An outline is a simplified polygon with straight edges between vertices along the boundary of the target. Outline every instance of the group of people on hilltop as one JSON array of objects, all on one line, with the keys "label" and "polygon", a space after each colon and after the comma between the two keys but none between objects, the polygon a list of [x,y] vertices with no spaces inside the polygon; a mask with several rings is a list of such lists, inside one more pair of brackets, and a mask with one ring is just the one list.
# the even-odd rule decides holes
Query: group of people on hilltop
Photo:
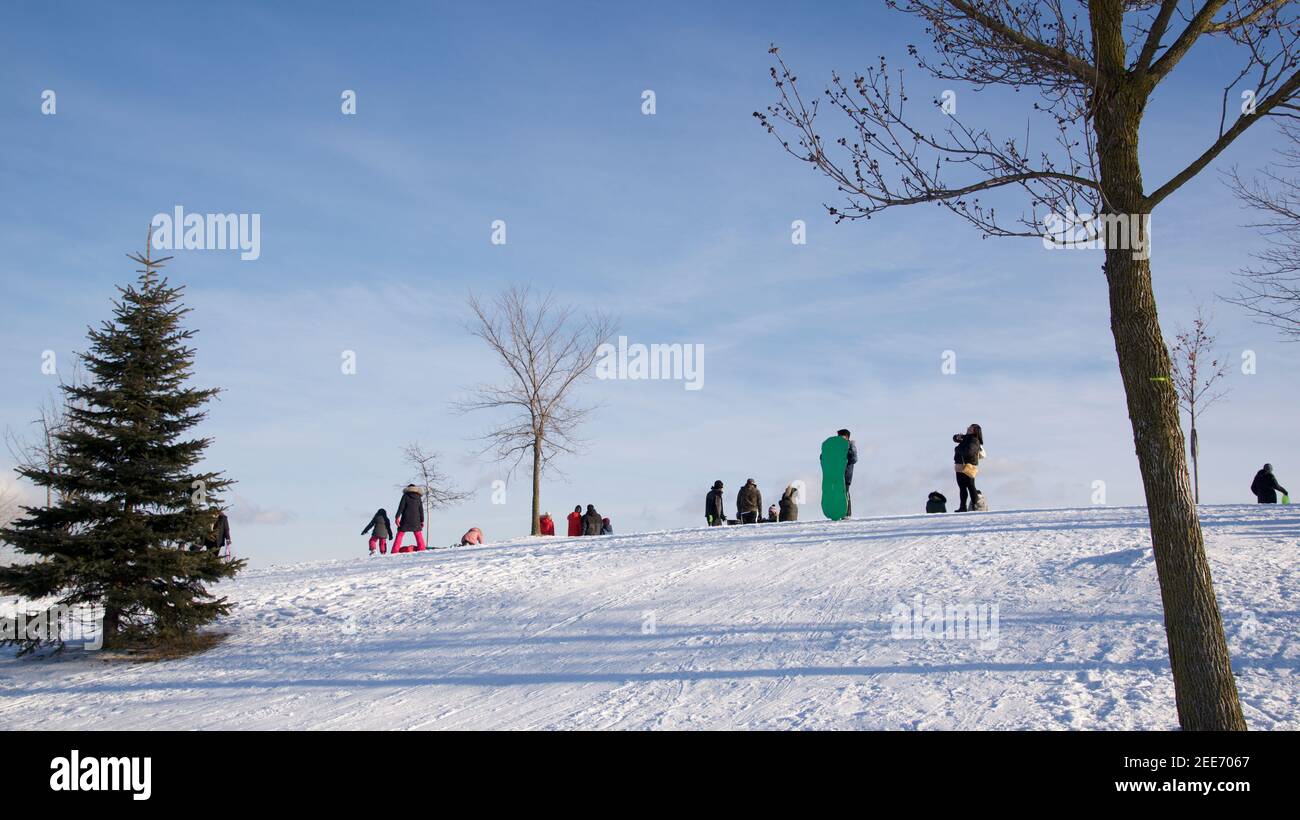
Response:
[{"label": "group of people on hilltop", "polygon": [[768,507],[765,519],[762,512],[762,495],[754,479],[749,478],[739,490],[736,501],[736,519],[729,519],[725,513],[724,492],[724,483],[720,480],[716,480],[706,495],[705,515],[708,526],[720,526],[727,523],[742,524],[751,524],[760,522],[793,521],[798,520],[798,502],[799,488],[793,483],[786,487],[778,504],[773,504]]},{"label": "group of people on hilltop", "polygon": [[[403,489],[396,513],[396,527],[390,519],[385,508],[379,508],[360,533],[369,535],[369,555],[388,554],[388,539],[393,538],[391,554],[421,552],[427,549],[423,532],[425,515],[422,490],[418,485],[410,484]],[[461,537],[460,546],[486,544],[481,528],[472,527]],[[410,533],[416,545],[402,545],[403,538]]]},{"label": "group of people on hilltop", "polygon": [[[725,511],[723,481],[716,480],[706,494],[705,516],[708,526],[794,521],[798,520],[800,487],[794,482],[786,486],[778,502],[770,505],[764,515],[762,494],[755,480],[749,477],[736,495],[736,519],[729,519]],[[392,553],[421,552],[427,549],[423,533],[424,517],[421,488],[413,484],[406,486],[399,502],[394,526],[384,509],[379,509],[361,533],[370,535],[369,554],[387,554],[388,539],[393,538]],[[954,467],[959,499],[958,513],[988,508],[975,484],[980,462],[986,457],[982,427],[971,423],[964,432],[953,435]],[[567,517],[567,536],[613,535],[613,528],[609,518],[601,515],[591,503],[585,509],[578,504]],[[1289,501],[1287,490],[1278,483],[1271,464],[1266,464],[1255,476],[1250,488],[1259,503],[1277,503],[1279,491],[1285,504]],[[231,544],[229,523],[224,513],[217,512],[204,546],[210,549],[218,549]],[[848,429],[840,429],[837,434],[849,441],[844,477],[849,515],[852,508],[850,489],[859,453]],[[946,513],[947,498],[937,490],[929,494],[925,507],[927,513]],[[485,544],[482,530],[473,526],[461,539],[461,546]],[[555,536],[555,522],[548,511],[539,518],[541,536]],[[403,546],[402,541],[409,532],[416,544]]]},{"label": "group of people on hilltop", "polygon": [[[592,504],[588,504],[584,513],[581,505],[576,505],[573,511],[567,517],[568,530],[567,535],[571,537],[582,536],[613,535],[614,532],[609,518],[601,515]],[[542,533],[554,535],[554,529],[552,524],[550,533]],[[549,519],[549,513],[544,517]]]}]

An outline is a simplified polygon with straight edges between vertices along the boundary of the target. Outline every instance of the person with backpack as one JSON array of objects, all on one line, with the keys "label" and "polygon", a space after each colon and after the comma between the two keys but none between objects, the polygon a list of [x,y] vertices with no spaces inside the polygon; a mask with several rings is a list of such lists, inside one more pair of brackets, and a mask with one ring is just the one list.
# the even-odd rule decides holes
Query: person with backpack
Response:
[{"label": "person with backpack", "polygon": [[583,517],[581,505],[577,505],[571,513],[567,517],[568,529],[566,534],[570,537],[579,536],[583,535]]},{"label": "person with backpack", "polygon": [[726,524],[726,518],[724,507],[723,490],[724,486],[722,480],[716,480],[706,495],[706,520],[709,526],[720,526]]},{"label": "person with backpack", "polygon": [[792,483],[785,490],[779,502],[779,511],[778,520],[783,522],[786,521],[797,521],[798,517],[798,506],[797,502],[798,494],[798,487]]},{"label": "person with backpack", "polygon": [[1285,496],[1289,496],[1289,492],[1278,483],[1271,464],[1265,464],[1262,469],[1258,471],[1250,487],[1251,491],[1256,497],[1258,504],[1276,504],[1278,500],[1277,492],[1281,492]]},{"label": "person with backpack", "polygon": [[739,520],[743,524],[757,523],[762,509],[762,499],[761,494],[755,483],[754,479],[750,478],[738,493],[736,506]]},{"label": "person with backpack", "polygon": [[856,444],[851,438],[851,432],[847,429],[841,429],[837,431],[837,435],[849,441],[849,445],[845,470],[846,517],[852,517],[851,486],[855,465],[858,459]]},{"label": "person with backpack", "polygon": [[416,543],[415,552],[425,551],[426,547],[423,533],[424,515],[421,490],[417,485],[411,484],[404,489],[396,511],[397,532],[392,549],[393,554],[412,552],[412,547],[402,547],[401,542],[406,533],[413,533]]},{"label": "person with backpack", "polygon": [[960,501],[958,512],[972,511],[976,510],[980,496],[975,484],[980,459],[984,456],[982,430],[979,424],[971,424],[963,434],[954,434],[953,439],[956,445],[954,449],[954,463]]},{"label": "person with backpack", "polygon": [[539,528],[541,536],[555,536],[555,524],[549,512],[545,512],[539,519]]},{"label": "person with backpack", "polygon": [[946,513],[946,497],[940,492],[936,490],[931,492],[928,497],[925,508],[926,514],[937,513]]},{"label": "person with backpack", "polygon": [[613,528],[609,518],[605,516],[602,520],[602,525],[600,533],[602,535],[610,535],[614,534]]},{"label": "person with backpack", "polygon": [[376,555],[376,545],[381,555],[387,554],[387,542],[392,536],[392,526],[385,509],[381,508],[374,514],[371,520],[361,532],[363,535],[370,531],[371,536],[369,540],[369,555]]}]

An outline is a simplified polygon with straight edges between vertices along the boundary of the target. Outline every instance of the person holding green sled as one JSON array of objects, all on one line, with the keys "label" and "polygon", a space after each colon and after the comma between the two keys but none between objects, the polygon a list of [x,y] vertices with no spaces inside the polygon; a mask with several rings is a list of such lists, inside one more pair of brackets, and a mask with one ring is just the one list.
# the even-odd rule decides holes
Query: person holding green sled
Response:
[{"label": "person holding green sled", "polygon": [[853,466],[857,460],[856,446],[851,440],[848,429],[841,429],[836,434],[823,442],[819,459],[822,470],[822,509],[825,516],[832,520],[840,520],[850,515],[851,507],[848,494],[853,472]]}]

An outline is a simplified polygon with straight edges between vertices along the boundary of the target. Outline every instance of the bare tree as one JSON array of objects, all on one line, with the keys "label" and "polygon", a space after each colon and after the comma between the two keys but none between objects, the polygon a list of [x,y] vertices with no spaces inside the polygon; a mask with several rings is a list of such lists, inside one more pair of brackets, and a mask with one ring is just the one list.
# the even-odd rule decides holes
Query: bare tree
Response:
[{"label": "bare tree", "polygon": [[425,543],[430,544],[429,537],[430,521],[433,511],[462,502],[472,496],[472,492],[462,491],[453,487],[449,480],[438,467],[439,454],[427,451],[419,443],[410,443],[403,448],[402,453],[405,460],[414,470],[416,477],[413,483],[420,487],[424,512]]},{"label": "bare tree", "polygon": [[[1244,721],[1190,486],[1168,351],[1159,324],[1150,270],[1149,219],[1154,208],[1205,168],[1249,128],[1269,115],[1295,117],[1298,111],[1297,26],[1295,5],[1277,0],[886,0],[888,5],[923,20],[935,46],[930,57],[911,47],[921,69],[936,78],[973,87],[1005,86],[1035,93],[1032,117],[1046,118],[1054,141],[1031,151],[1028,137],[998,137],[963,122],[952,108],[934,101],[948,117],[941,133],[926,131],[908,111],[900,74],[895,78],[884,61],[847,81],[834,73],[824,95],[807,99],[799,93],[796,76],[773,47],[777,102],[755,115],[788,153],[828,176],[845,200],[827,209],[836,220],[867,218],[888,208],[921,203],[941,204],[988,235],[1043,237],[1039,210],[1068,223],[1087,212],[1085,240],[1104,244],[1112,329],[1147,502],[1180,723],[1186,729],[1245,729]],[[1138,146],[1144,112],[1155,91],[1197,43],[1215,37],[1233,45],[1240,65],[1225,72],[1216,136],[1179,171],[1150,191],[1144,185]],[[1029,210],[1010,222],[979,197],[985,192],[1018,190],[1028,197]],[[846,135],[823,137],[817,121],[823,107],[841,116]],[[1250,102],[1236,117],[1234,91],[1248,89]]]},{"label": "bare tree", "polygon": [[1213,358],[1213,349],[1217,338],[1210,333],[1211,318],[1207,316],[1203,307],[1198,304],[1191,329],[1180,329],[1170,350],[1172,362],[1172,378],[1181,408],[1188,413],[1190,430],[1189,435],[1194,496],[1195,503],[1199,504],[1199,440],[1197,426],[1198,417],[1228,392],[1227,386],[1216,386],[1227,374],[1228,365],[1226,360]]},{"label": "bare tree", "polygon": [[1267,248],[1253,255],[1258,265],[1237,273],[1238,293],[1226,300],[1250,310],[1261,323],[1277,327],[1289,340],[1300,341],[1300,175],[1300,129],[1288,123],[1280,128],[1289,145],[1278,152],[1279,157],[1273,166],[1263,172],[1263,179],[1244,180],[1235,169],[1228,173],[1230,186],[1240,201],[1260,215],[1260,221],[1248,225],[1261,231],[1268,241]]},{"label": "bare tree", "polygon": [[[59,450],[59,434],[68,431],[71,421],[63,400],[51,394],[37,407],[37,417],[30,423],[35,429],[30,435],[21,434],[7,427],[4,434],[5,445],[17,466],[58,475],[62,465]],[[60,390],[74,389],[85,385],[78,365],[74,366],[67,382],[60,378]],[[50,508],[54,503],[53,490],[47,485],[45,507]]]},{"label": "bare tree", "polygon": [[594,367],[600,347],[613,335],[613,319],[598,311],[582,311],[557,304],[552,295],[535,297],[529,288],[509,288],[486,306],[471,293],[468,303],[476,318],[468,330],[487,344],[508,372],[504,386],[482,384],[473,389],[473,398],[455,404],[462,412],[484,409],[507,409],[510,416],[484,436],[487,444],[483,451],[494,451],[498,460],[511,462],[512,474],[526,457],[531,459],[532,487],[531,534],[540,535],[540,485],[543,472],[557,455],[572,453],[579,442],[575,435],[592,408],[574,403],[573,391]]}]

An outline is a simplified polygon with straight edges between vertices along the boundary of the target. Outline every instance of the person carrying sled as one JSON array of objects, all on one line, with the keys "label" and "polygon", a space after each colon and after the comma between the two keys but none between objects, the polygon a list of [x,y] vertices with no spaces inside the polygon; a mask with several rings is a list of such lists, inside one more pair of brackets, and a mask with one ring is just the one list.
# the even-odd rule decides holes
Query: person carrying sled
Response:
[{"label": "person carrying sled", "polygon": [[555,524],[549,512],[545,512],[539,519],[539,528],[541,536],[555,536]]},{"label": "person carrying sled", "polygon": [[846,517],[852,517],[851,486],[855,465],[858,459],[856,444],[851,438],[851,432],[847,429],[839,429],[836,434],[849,442],[845,473]]},{"label": "person carrying sled", "polygon": [[413,533],[416,543],[414,551],[418,552],[426,550],[423,532],[424,515],[421,490],[417,485],[411,484],[404,489],[396,511],[397,534],[392,547],[392,554],[412,552],[412,548],[408,546],[403,548],[401,543],[406,532]]},{"label": "person carrying sled", "polygon": [[603,517],[595,510],[594,505],[588,504],[586,514],[582,517],[583,525],[583,529],[581,534],[585,536],[600,536],[603,525]]},{"label": "person carrying sled", "polygon": [[477,527],[473,527],[462,536],[460,546],[481,545],[485,543],[482,531]]},{"label": "person carrying sled", "polygon": [[1250,487],[1251,491],[1257,498],[1257,503],[1264,504],[1276,504],[1278,500],[1277,492],[1281,492],[1285,496],[1289,496],[1289,492],[1278,483],[1271,464],[1265,464],[1262,469],[1258,471]]},{"label": "person carrying sled", "polygon": [[571,513],[567,517],[568,529],[566,534],[570,537],[579,536],[583,535],[583,517],[581,505],[577,505]]},{"label": "person carrying sled", "polygon": [[724,509],[723,490],[724,486],[722,480],[716,480],[706,495],[706,520],[709,526],[720,526],[726,524],[726,517]]},{"label": "person carrying sled", "polygon": [[392,526],[385,509],[379,508],[365,528],[361,531],[363,535],[370,531],[371,537],[369,541],[369,555],[374,556],[378,545],[379,555],[387,554],[387,542],[392,536]]},{"label": "person carrying sled", "polygon": [[983,446],[982,428],[977,424],[971,424],[963,434],[954,434],[953,439],[956,445],[954,449],[954,462],[960,502],[957,512],[975,511],[980,495],[975,485],[975,478],[978,473],[978,464],[984,453]]},{"label": "person carrying sled", "polygon": [[779,502],[779,510],[778,521],[797,521],[798,517],[798,506],[797,502],[798,494],[798,489],[795,484],[790,484],[785,490]]},{"label": "person carrying sled", "polygon": [[748,524],[757,523],[762,509],[762,496],[754,480],[750,477],[738,493],[736,505],[738,517],[742,524]]}]

